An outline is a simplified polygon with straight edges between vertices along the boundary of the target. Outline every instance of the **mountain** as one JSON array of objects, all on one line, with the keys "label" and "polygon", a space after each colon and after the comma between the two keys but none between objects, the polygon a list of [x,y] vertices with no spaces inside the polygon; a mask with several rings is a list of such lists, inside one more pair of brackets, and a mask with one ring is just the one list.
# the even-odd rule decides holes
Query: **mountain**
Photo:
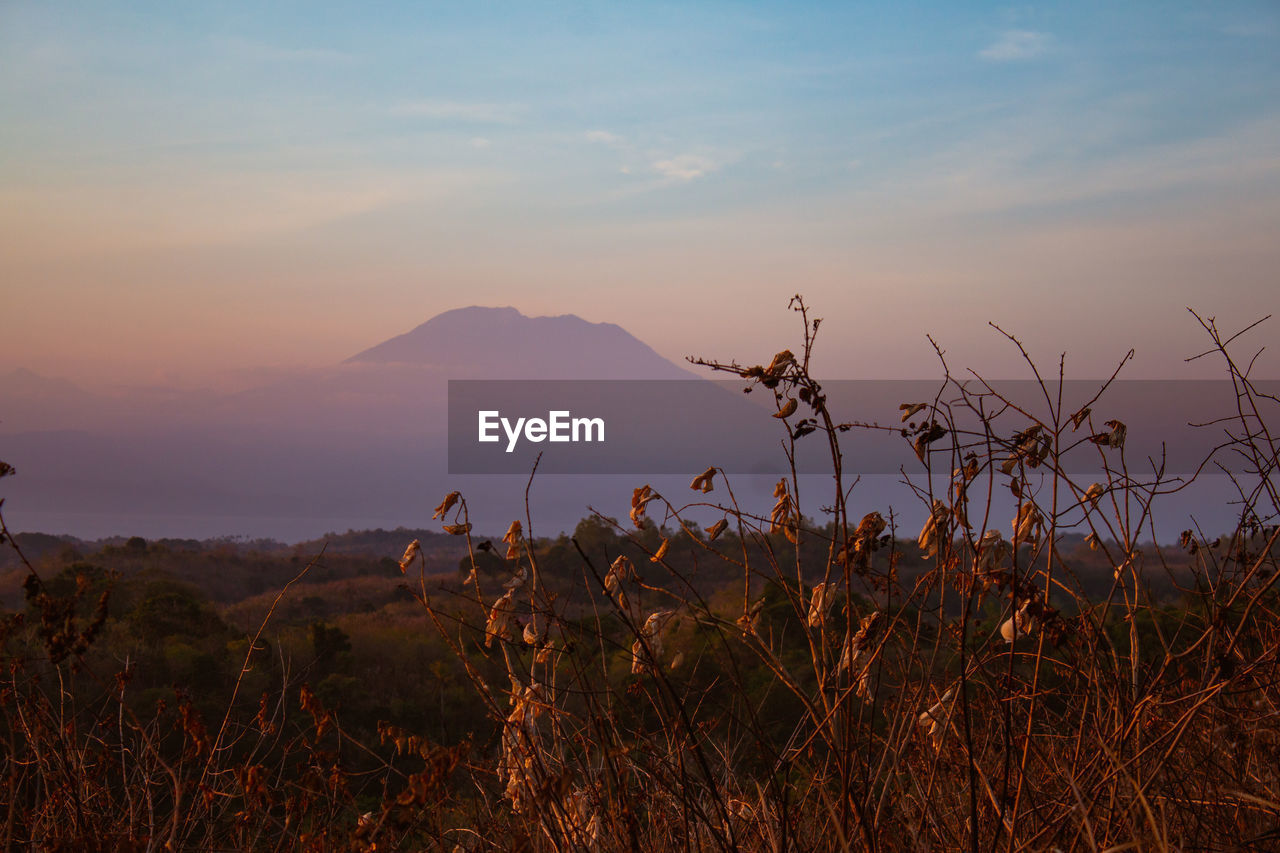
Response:
[{"label": "mountain", "polygon": [[[0,456],[20,473],[0,483],[10,527],[84,536],[128,535],[204,537],[243,534],[293,540],[311,538],[329,529],[420,525],[443,494],[460,487],[474,500],[472,517],[483,530],[501,530],[522,513],[526,476],[452,477],[447,472],[447,379],[697,379],[615,324],[588,322],[576,316],[528,317],[513,308],[470,308],[449,311],[340,363],[312,367],[237,393],[185,392],[169,398],[149,388],[97,394],[23,371],[0,376]],[[539,503],[553,529],[576,522],[588,503],[624,509],[631,484],[601,481],[571,489],[548,482]]]},{"label": "mountain", "polygon": [[471,307],[444,312],[411,330],[350,357],[346,363],[409,364],[434,366],[454,378],[516,379],[692,379],[698,377],[667,360],[618,325],[610,323],[591,323],[575,315],[530,317],[511,307]]}]

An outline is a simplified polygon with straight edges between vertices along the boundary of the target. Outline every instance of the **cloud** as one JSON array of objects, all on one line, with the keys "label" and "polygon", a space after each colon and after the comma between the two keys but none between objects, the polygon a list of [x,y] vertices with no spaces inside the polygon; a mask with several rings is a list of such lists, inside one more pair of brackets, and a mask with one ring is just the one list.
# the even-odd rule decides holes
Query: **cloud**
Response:
[{"label": "cloud", "polygon": [[671,158],[657,161],[652,164],[652,169],[670,181],[688,182],[697,179],[717,170],[719,165],[707,157],[694,154],[683,154]]},{"label": "cloud", "polygon": [[426,206],[448,205],[478,189],[498,184],[505,178],[490,170],[453,168],[409,173],[399,169],[376,168],[341,170],[210,171],[203,168],[175,180],[163,173],[144,180],[126,173],[90,183],[37,181],[0,188],[0,257],[12,246],[24,245],[29,257],[43,257],[50,252],[64,253],[70,244],[83,254],[146,251],[165,248],[226,245],[272,239],[410,203]]},{"label": "cloud", "polygon": [[432,99],[400,102],[391,108],[392,114],[400,117],[419,118],[438,120],[454,120],[477,123],[510,124],[517,121],[522,108],[516,105],[484,102],[466,102]]},{"label": "cloud", "polygon": [[1049,38],[1047,34],[1024,30],[1010,30],[1005,32],[992,44],[979,52],[978,56],[989,61],[1015,61],[1031,59],[1043,53],[1047,47]]},{"label": "cloud", "polygon": [[479,148],[488,148],[491,144],[491,140],[484,137],[474,137],[468,142],[472,147]]},{"label": "cloud", "polygon": [[617,144],[623,141],[622,137],[613,133],[603,130],[593,130],[586,132],[585,137],[589,142],[608,144],[610,145]]}]

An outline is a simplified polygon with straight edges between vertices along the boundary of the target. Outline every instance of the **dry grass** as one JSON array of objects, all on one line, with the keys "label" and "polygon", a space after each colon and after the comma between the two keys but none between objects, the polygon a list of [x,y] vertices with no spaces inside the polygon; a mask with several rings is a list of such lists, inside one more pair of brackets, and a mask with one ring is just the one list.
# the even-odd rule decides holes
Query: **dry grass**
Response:
[{"label": "dry grass", "polygon": [[[126,678],[104,684],[100,702],[89,708],[56,687],[98,628],[85,603],[53,601],[30,582],[35,624],[6,623],[5,808],[8,846],[201,849],[652,850],[1260,850],[1280,848],[1280,603],[1276,596],[1276,446],[1265,423],[1274,399],[1261,396],[1211,320],[1203,327],[1239,394],[1226,451],[1244,457],[1239,529],[1223,543],[1190,530],[1181,544],[1193,566],[1180,607],[1154,603],[1146,580],[1163,569],[1160,548],[1138,547],[1162,495],[1180,486],[1149,465],[1129,467],[1122,426],[1088,409],[1066,411],[1046,380],[1039,400],[1012,400],[981,379],[961,384],[947,367],[933,401],[904,401],[904,424],[922,462],[911,482],[929,517],[915,544],[929,559],[928,571],[900,575],[905,548],[889,511],[848,518],[850,479],[839,445],[845,431],[808,369],[819,326],[796,299],[804,333],[798,356],[784,350],[767,365],[712,364],[774,394],[788,442],[826,442],[833,482],[814,507],[826,520],[815,524],[800,505],[795,474],[778,482],[771,512],[743,509],[722,471],[710,468],[691,482],[691,501],[636,488],[627,535],[648,560],[600,559],[579,549],[589,604],[571,603],[542,575],[528,517],[507,532],[505,577],[475,572],[459,593],[443,594],[420,574],[413,585],[424,630],[435,629],[501,734],[491,743],[430,744],[411,730],[386,726],[369,751],[375,769],[359,779],[336,760],[341,722],[306,689],[264,698],[252,725],[228,718],[218,735],[181,707],[143,721],[125,713]],[[1109,594],[1088,598],[1072,560],[1056,547],[1066,532],[1083,532],[1113,570]],[[676,549],[693,547],[700,565],[740,577],[732,590],[707,597]],[[450,494],[436,513],[447,529],[473,546],[465,497]],[[1106,473],[1095,485],[1067,474],[1071,454],[1097,454]],[[726,521],[705,532],[685,519],[710,507]],[[1013,517],[995,517],[1001,494],[1014,496]],[[15,654],[22,636],[39,639],[38,653]],[[410,549],[402,566],[411,577],[424,561]]]}]

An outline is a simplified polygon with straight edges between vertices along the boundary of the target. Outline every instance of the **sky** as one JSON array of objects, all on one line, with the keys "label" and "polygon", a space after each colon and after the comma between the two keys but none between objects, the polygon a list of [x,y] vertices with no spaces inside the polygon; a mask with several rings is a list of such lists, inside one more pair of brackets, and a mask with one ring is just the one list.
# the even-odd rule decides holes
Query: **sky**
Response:
[{"label": "sky", "polygon": [[0,2],[0,291],[5,305],[0,370],[23,367],[88,385],[208,383],[262,371],[335,362],[450,309],[478,303],[618,323],[674,361],[688,355],[761,360],[799,336],[787,299],[799,291],[827,322],[819,368],[846,378],[934,376],[938,365],[927,334],[963,364],[1014,376],[1009,347],[987,323],[1015,332],[1042,361],[1066,349],[1075,376],[1102,376],[1133,346],[1132,378],[1181,375],[1182,358],[1204,348],[1189,306],[1234,329],[1280,308],[1280,7],[1274,3],[697,3],[327,4],[22,3]]}]

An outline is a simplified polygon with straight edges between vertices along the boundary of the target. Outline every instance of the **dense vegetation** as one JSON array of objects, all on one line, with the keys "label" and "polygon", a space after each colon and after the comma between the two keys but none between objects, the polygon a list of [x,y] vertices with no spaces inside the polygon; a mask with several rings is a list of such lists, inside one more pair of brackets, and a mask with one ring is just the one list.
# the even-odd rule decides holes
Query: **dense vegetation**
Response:
[{"label": "dense vegetation", "polygon": [[[888,509],[850,520],[839,423],[807,369],[819,324],[796,302],[805,326],[800,356],[784,350],[767,365],[712,364],[775,396],[786,441],[827,441],[834,483],[823,504],[800,508],[793,478],[779,481],[771,510],[738,506],[722,471],[711,467],[691,482],[693,501],[636,487],[629,520],[590,516],[569,537],[530,538],[519,520],[501,538],[472,532],[465,497],[451,492],[436,511],[440,530],[351,532],[313,543],[146,541],[137,537],[93,543],[3,531],[0,726],[6,754],[0,801],[6,843],[50,849],[582,850],[991,849],[1266,849],[1280,843],[1280,603],[1276,597],[1276,449],[1263,417],[1276,401],[1257,395],[1210,320],[1204,325],[1240,396],[1227,450],[1242,455],[1238,528],[1222,537],[1192,530],[1164,547],[1141,538],[1170,482],[1124,457],[1124,428],[1087,408],[1065,412],[1052,396],[1020,402],[943,377],[934,401],[904,401],[903,436],[917,448],[921,470],[906,473],[930,514],[922,530],[895,530]],[[1075,482],[1062,462],[1074,453],[1100,454],[1108,475],[1097,483]],[[981,434],[957,428],[959,410],[982,411]],[[1012,520],[992,517],[997,492],[1017,500]],[[711,507],[724,519],[705,529],[686,517]]]}]

